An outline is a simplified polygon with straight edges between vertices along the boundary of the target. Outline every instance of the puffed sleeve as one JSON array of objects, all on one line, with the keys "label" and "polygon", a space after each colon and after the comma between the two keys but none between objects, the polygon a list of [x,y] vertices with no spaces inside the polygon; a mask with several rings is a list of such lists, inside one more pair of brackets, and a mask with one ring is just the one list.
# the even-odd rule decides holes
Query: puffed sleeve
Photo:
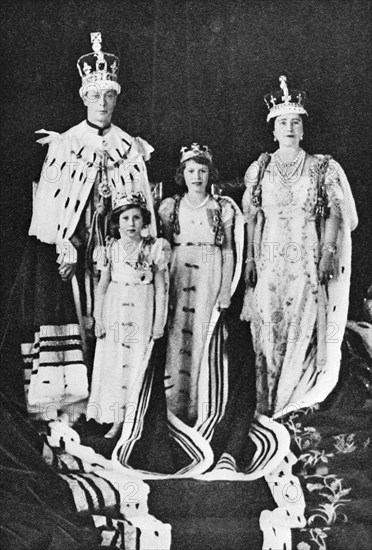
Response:
[{"label": "puffed sleeve", "polygon": [[161,235],[171,242],[173,241],[174,225],[175,198],[169,197],[162,201],[159,207],[158,213],[160,218],[161,226]]},{"label": "puffed sleeve", "polygon": [[341,168],[339,164],[334,160],[330,159],[325,176],[325,180],[324,180],[328,203],[329,208],[339,217],[343,217],[344,205],[344,194],[342,188],[340,179],[341,177]]},{"label": "puffed sleeve", "polygon": [[247,222],[255,217],[259,209],[252,200],[253,192],[258,180],[260,168],[259,162],[255,160],[249,167],[246,172],[244,177],[244,181],[246,188],[242,198],[242,208],[245,222]]},{"label": "puffed sleeve", "polygon": [[229,227],[233,224],[234,216],[234,211],[233,207],[229,201],[225,200],[222,205],[222,222],[225,228]]},{"label": "puffed sleeve", "polygon": [[168,266],[170,262],[171,256],[171,247],[168,241],[162,238],[158,238],[153,245],[151,253],[154,266],[157,271],[161,271],[168,270]]},{"label": "puffed sleeve", "polygon": [[173,221],[174,211],[175,199],[172,197],[171,197],[164,199],[160,204],[158,212],[161,220],[163,224],[168,225],[172,223]]}]

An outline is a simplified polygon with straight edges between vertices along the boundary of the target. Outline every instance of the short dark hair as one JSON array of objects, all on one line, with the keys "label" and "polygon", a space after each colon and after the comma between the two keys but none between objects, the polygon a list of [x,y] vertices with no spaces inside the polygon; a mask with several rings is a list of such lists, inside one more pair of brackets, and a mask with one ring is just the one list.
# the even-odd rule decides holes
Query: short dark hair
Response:
[{"label": "short dark hair", "polygon": [[175,180],[176,184],[180,187],[180,192],[184,193],[188,191],[185,181],[184,176],[184,172],[186,164],[188,160],[192,160],[200,164],[208,166],[209,170],[208,183],[206,189],[208,193],[211,191],[211,186],[218,181],[219,173],[217,169],[213,164],[213,163],[201,155],[198,155],[181,163],[176,172],[175,176]]},{"label": "short dark hair", "polygon": [[137,207],[140,211],[143,219],[143,223],[144,227],[148,227],[151,222],[151,212],[144,207],[139,205],[133,204],[129,204],[119,208],[111,213],[110,218],[110,232],[111,236],[117,239],[120,238],[119,229],[118,231],[119,223],[119,218],[122,213],[126,211]]},{"label": "short dark hair", "polygon": [[[308,125],[308,116],[300,114],[297,116],[300,116],[302,120],[304,130],[306,130]],[[272,132],[274,131],[275,119],[278,117],[274,117],[270,119],[267,124],[270,131]],[[279,114],[278,116],[280,116]]]}]

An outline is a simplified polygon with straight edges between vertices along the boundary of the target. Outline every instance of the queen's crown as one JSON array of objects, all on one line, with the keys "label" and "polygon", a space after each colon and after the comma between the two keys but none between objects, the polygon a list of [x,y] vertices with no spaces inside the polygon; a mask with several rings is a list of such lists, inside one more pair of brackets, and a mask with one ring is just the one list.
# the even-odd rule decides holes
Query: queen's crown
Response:
[{"label": "queen's crown", "polygon": [[265,95],[264,100],[269,110],[269,113],[267,117],[267,121],[280,115],[289,113],[296,114],[308,114],[304,107],[304,103],[306,98],[306,94],[304,91],[294,90],[289,91],[287,83],[287,79],[284,75],[279,77],[280,87],[281,89],[275,92]]}]

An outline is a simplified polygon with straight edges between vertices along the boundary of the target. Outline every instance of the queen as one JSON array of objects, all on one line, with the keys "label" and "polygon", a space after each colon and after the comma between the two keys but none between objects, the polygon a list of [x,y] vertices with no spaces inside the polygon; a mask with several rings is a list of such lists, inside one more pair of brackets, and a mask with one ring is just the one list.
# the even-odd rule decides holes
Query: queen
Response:
[{"label": "queen", "polygon": [[306,127],[305,91],[289,90],[286,76],[280,76],[280,90],[265,97],[269,111],[267,119],[279,148],[272,154],[263,154],[248,169],[245,175],[246,190],[243,197],[243,211],[245,216],[248,247],[245,272],[246,292],[241,319],[250,321],[256,358],[258,412],[277,417],[284,415],[292,407],[310,406],[323,400],[337,383],[341,354],[340,349],[347,317],[350,276],[351,250],[350,232],[357,226],[357,214],[347,178],[341,166],[329,155],[309,155],[301,146]]}]

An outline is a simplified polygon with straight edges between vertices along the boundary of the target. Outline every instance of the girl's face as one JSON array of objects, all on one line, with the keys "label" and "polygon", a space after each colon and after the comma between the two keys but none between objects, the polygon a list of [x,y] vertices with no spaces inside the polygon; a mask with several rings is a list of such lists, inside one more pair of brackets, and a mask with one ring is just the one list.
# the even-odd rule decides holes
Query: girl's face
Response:
[{"label": "girl's face", "polygon": [[278,141],[280,146],[289,147],[298,147],[301,140],[303,136],[303,124],[301,115],[291,114],[284,114],[286,115],[281,115],[275,118],[274,127],[274,137],[276,137]]},{"label": "girl's face", "polygon": [[140,208],[136,207],[133,207],[122,212],[119,217],[119,228],[120,234],[125,236],[130,239],[137,239],[141,237],[141,231],[144,227],[143,218]]},{"label": "girl's face", "polygon": [[206,188],[208,183],[209,173],[209,167],[206,165],[198,163],[191,159],[186,161],[183,175],[189,193],[190,192],[204,194],[206,194]]}]

